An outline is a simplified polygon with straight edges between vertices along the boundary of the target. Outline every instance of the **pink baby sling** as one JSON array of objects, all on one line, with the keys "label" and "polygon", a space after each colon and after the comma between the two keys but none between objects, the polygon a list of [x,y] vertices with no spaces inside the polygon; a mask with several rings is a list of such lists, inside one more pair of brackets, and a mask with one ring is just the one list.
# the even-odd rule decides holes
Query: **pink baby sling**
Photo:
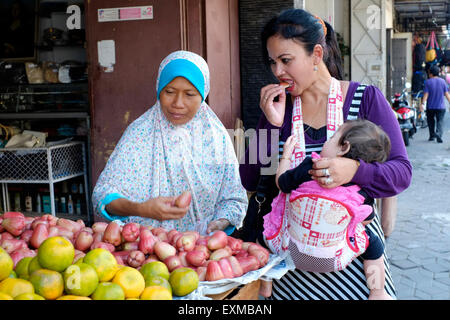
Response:
[{"label": "pink baby sling", "polygon": [[272,211],[264,217],[264,234],[269,247],[273,252],[282,253],[288,249],[297,269],[314,272],[327,272],[338,271],[343,269],[366,250],[369,242],[362,222],[372,211],[372,207],[364,204],[364,197],[357,192],[361,189],[356,185],[345,187],[341,186],[331,189],[322,188],[315,180],[304,183],[288,195],[282,193],[272,202]]},{"label": "pink baby sling", "polygon": [[[279,253],[289,250],[291,256],[297,269],[313,272],[329,272],[342,270],[358,256],[364,252],[368,245],[368,239],[362,222],[372,211],[372,207],[363,204],[365,198],[357,192],[361,189],[356,185],[345,187],[341,186],[331,189],[322,188],[316,181],[309,181],[301,185],[289,195],[281,193],[272,201],[272,211],[264,217],[264,235],[267,243],[272,252]],[[328,100],[327,113],[327,140],[332,136],[343,122],[343,98],[339,81],[332,78]],[[292,132],[297,138],[297,142],[292,159],[292,167],[298,166],[306,156],[306,149],[303,128],[303,121],[300,97],[296,97],[294,104],[292,122]]]}]

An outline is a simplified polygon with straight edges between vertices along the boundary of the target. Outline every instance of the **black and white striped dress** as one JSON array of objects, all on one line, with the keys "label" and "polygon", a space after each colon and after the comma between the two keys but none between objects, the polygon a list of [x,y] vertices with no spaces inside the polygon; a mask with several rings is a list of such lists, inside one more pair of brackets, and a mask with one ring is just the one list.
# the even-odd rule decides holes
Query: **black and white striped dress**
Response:
[{"label": "black and white striped dress", "polygon": [[[273,280],[272,296],[268,299],[279,300],[366,300],[370,292],[366,284],[366,279],[363,266],[363,260],[360,256],[352,262],[347,268],[338,272],[321,273],[302,271],[297,269],[289,272],[279,280]],[[356,91],[349,112],[347,119],[357,119],[361,100],[365,87],[364,85],[360,85]],[[391,275],[386,252],[384,252],[385,278],[385,288],[388,294],[396,299],[396,294],[395,289]],[[378,214],[376,214],[374,220],[366,227],[380,238],[385,245],[384,236]],[[324,144],[316,144],[314,145],[306,145],[306,154],[309,155],[314,151],[319,154]],[[284,142],[280,142],[280,152],[282,153]]]}]

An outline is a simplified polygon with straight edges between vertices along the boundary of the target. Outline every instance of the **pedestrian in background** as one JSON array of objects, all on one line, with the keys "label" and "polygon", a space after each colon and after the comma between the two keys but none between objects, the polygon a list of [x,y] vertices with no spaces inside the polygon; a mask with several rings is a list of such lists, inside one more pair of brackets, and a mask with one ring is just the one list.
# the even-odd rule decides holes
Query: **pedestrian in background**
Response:
[{"label": "pedestrian in background", "polygon": [[438,66],[432,66],[429,70],[429,79],[425,81],[424,94],[420,108],[422,112],[426,103],[426,110],[429,133],[429,137],[428,141],[434,141],[435,138],[438,143],[442,143],[443,128],[442,128],[445,111],[445,106],[443,97],[445,96],[450,103],[450,95],[448,90],[448,86],[443,79],[439,77],[440,70]]}]

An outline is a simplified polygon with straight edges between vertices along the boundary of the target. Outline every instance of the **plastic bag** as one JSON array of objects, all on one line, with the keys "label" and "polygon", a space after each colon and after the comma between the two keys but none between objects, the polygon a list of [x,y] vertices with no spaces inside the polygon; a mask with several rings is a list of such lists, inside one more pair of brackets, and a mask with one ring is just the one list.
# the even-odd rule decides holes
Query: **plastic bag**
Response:
[{"label": "plastic bag", "polygon": [[26,62],[25,65],[26,72],[29,84],[39,84],[44,83],[44,76],[42,68],[38,65],[34,63],[30,62]]}]

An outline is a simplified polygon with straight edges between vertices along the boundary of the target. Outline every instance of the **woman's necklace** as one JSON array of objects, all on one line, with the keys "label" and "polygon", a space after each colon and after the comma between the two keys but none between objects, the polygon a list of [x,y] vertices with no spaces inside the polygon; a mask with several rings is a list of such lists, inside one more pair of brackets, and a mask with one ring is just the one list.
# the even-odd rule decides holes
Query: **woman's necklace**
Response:
[{"label": "woman's necklace", "polygon": [[[304,134],[305,134],[312,128],[316,130],[317,130],[324,126],[322,126],[319,128],[317,128],[313,127],[313,126],[321,114],[321,112],[316,112],[313,117],[311,122],[307,121],[311,124],[310,125],[304,122],[304,129],[306,125],[306,129],[304,130]],[[325,106],[325,111],[327,107],[328,106]],[[326,119],[326,116],[325,117]]]}]

